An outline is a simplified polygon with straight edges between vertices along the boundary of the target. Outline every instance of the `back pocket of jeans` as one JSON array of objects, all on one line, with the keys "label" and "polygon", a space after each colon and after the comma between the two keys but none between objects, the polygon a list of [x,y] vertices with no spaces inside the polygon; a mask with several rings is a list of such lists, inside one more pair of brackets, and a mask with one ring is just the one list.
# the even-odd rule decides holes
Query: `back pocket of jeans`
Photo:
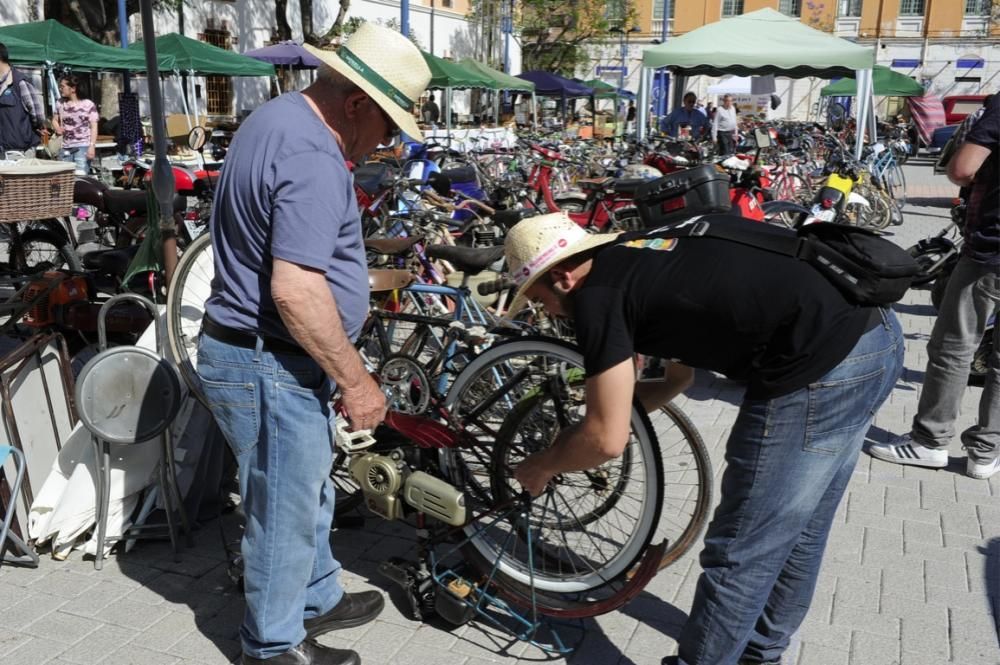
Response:
[{"label": "back pocket of jeans", "polygon": [[809,403],[804,450],[836,455],[845,444],[854,439],[851,435],[871,421],[873,404],[878,397],[885,369],[881,368],[864,375],[836,381],[814,383],[808,387]]},{"label": "back pocket of jeans", "polygon": [[234,453],[238,456],[252,450],[258,442],[260,423],[256,385],[252,383],[234,383],[208,380],[202,377],[201,381],[206,400],[216,422],[226,438]]}]

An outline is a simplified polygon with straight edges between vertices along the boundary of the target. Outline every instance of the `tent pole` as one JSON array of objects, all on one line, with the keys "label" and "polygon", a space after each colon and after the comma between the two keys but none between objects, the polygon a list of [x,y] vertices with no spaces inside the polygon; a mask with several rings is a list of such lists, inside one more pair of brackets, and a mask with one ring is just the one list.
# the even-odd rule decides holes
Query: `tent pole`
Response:
[{"label": "tent pole", "polygon": [[445,88],[446,110],[445,125],[446,123],[446,131],[449,137],[450,137],[452,126],[452,108],[453,100],[452,95],[453,89],[450,87]]},{"label": "tent pole", "polygon": [[534,130],[537,131],[539,124],[538,118],[537,97],[535,91],[532,91],[532,109],[534,126]]},{"label": "tent pole", "polygon": [[855,146],[855,158],[860,160],[864,144],[864,130],[866,125],[869,106],[868,94],[871,88],[871,69],[865,69],[863,70],[858,70],[856,77],[857,85],[856,89],[857,93],[856,99],[857,107]]},{"label": "tent pole", "polygon": [[637,106],[637,125],[636,136],[637,140],[644,140],[647,134],[647,130],[649,95],[647,84],[646,69],[644,65],[642,69],[642,74],[639,79],[639,86]]},{"label": "tent pole", "polygon": [[869,88],[868,92],[869,100],[869,111],[868,126],[870,143],[873,144],[877,141],[877,122],[876,105],[873,86],[874,86],[874,82],[873,77],[874,71],[872,71],[872,75],[869,81]]},{"label": "tent pole", "polygon": [[189,131],[193,128],[189,107],[184,93],[183,84],[178,71],[174,77],[175,82],[178,88],[180,95],[183,109]]},{"label": "tent pole", "polygon": [[199,123],[200,111],[197,98],[195,93],[196,89],[194,81],[194,73],[193,70],[187,78],[190,91],[190,103],[194,110],[195,123]]}]

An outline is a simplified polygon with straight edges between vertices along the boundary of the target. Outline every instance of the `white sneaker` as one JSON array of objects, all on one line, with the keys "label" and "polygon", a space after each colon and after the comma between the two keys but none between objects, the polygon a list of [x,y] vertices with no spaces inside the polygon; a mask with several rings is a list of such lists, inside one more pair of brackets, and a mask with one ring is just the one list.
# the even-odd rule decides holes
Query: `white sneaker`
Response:
[{"label": "white sneaker", "polygon": [[873,444],[868,450],[869,454],[876,458],[887,462],[908,465],[935,468],[945,468],[948,464],[948,454],[946,449],[937,449],[929,448],[914,441],[910,434],[894,437],[890,442]]},{"label": "white sneaker", "polygon": [[1000,457],[998,457],[989,462],[981,463],[976,461],[971,458],[967,459],[967,470],[966,472],[968,476],[977,479],[988,479],[1000,470]]}]

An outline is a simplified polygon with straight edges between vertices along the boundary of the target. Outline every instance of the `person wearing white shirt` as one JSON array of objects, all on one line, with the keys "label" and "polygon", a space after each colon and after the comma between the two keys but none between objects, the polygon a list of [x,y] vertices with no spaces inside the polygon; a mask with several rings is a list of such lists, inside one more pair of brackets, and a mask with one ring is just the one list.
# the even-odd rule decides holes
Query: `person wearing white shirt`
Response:
[{"label": "person wearing white shirt", "polygon": [[738,125],[737,121],[737,111],[732,102],[732,97],[728,94],[723,96],[722,105],[717,108],[712,121],[712,138],[717,144],[720,154],[727,155],[735,152]]}]

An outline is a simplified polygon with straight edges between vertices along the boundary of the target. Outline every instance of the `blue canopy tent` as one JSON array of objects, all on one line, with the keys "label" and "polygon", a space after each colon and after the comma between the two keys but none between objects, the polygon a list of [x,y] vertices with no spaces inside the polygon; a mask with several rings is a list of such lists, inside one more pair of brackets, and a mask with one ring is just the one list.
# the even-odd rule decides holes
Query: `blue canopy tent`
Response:
[{"label": "blue canopy tent", "polygon": [[567,100],[571,98],[589,97],[593,100],[595,90],[571,79],[566,78],[550,72],[536,70],[522,73],[516,77],[530,82],[535,85],[535,92],[537,96],[557,97],[561,99],[561,105],[564,124],[566,120]]}]

